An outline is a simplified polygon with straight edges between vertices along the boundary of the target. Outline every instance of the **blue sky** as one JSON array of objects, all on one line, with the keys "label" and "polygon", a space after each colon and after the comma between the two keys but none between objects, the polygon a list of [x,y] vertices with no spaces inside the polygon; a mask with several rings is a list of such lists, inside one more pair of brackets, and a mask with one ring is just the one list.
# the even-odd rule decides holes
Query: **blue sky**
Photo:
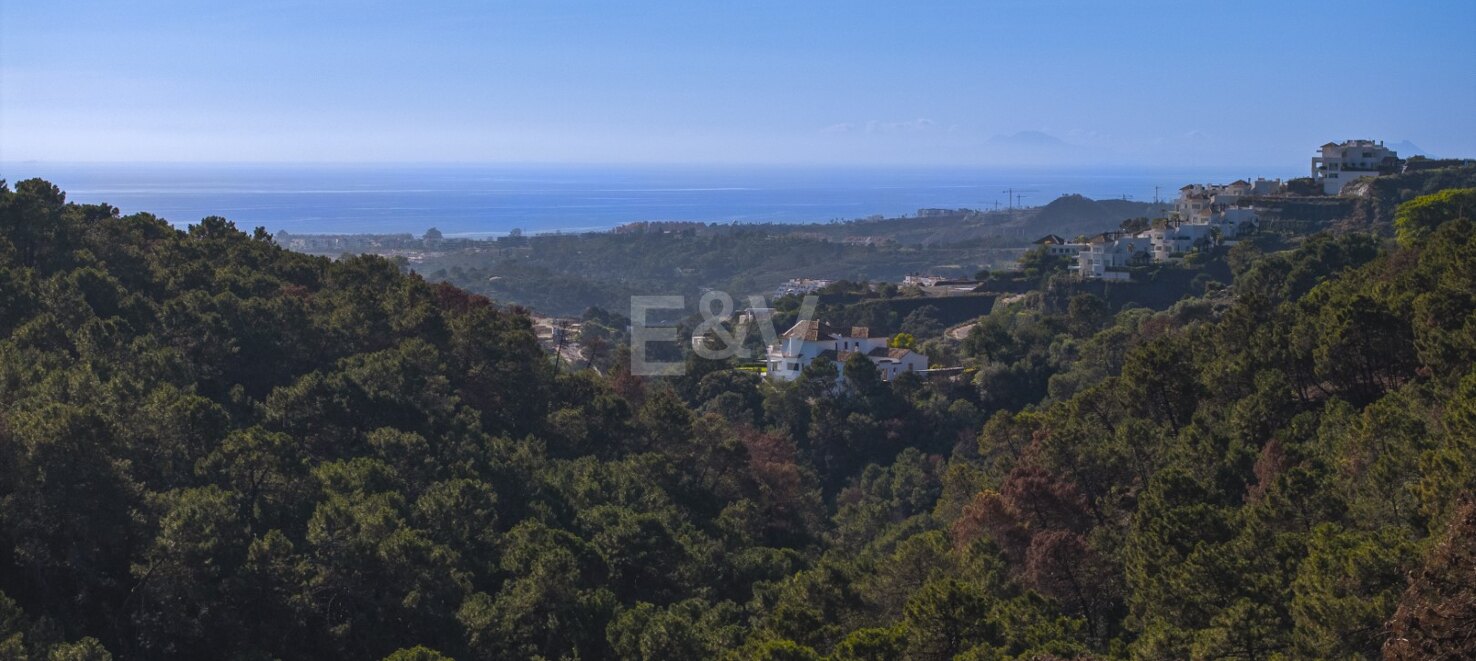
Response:
[{"label": "blue sky", "polygon": [[434,2],[96,2],[0,0],[0,161],[352,161],[971,165],[1060,164],[1266,165],[1305,161],[1321,142],[1357,137],[1412,141],[1435,155],[1476,155],[1476,2],[1237,2],[1208,7],[1179,2],[620,2],[616,1]]}]

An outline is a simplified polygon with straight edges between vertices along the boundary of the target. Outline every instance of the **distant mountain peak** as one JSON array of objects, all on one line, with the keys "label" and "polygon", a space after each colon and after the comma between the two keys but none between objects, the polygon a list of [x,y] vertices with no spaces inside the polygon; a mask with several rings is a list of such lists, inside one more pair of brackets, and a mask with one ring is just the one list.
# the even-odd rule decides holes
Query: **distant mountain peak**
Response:
[{"label": "distant mountain peak", "polygon": [[1428,152],[1406,139],[1396,143],[1386,144],[1387,148],[1394,150],[1400,157],[1405,158],[1413,156],[1428,156]]}]

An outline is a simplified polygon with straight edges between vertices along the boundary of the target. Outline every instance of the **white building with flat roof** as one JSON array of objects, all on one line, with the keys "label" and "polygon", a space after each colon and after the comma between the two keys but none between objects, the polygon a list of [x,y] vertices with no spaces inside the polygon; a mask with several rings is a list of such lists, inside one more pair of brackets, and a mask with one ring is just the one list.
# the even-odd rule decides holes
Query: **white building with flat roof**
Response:
[{"label": "white building with flat roof", "polygon": [[1279,194],[1283,188],[1284,184],[1279,178],[1274,180],[1257,177],[1251,184],[1251,194],[1257,196],[1267,196]]},{"label": "white building with flat roof", "polygon": [[1160,262],[1178,258],[1191,250],[1211,247],[1236,238],[1259,224],[1259,216],[1253,208],[1237,208],[1224,210],[1192,222],[1172,220],[1139,235],[1147,237],[1150,241],[1153,260]]},{"label": "white building with flat roof", "polygon": [[1147,232],[1151,247],[1153,260],[1159,262],[1168,261],[1198,247],[1211,243],[1215,239],[1210,224],[1177,223],[1155,228]]},{"label": "white building with flat roof", "polygon": [[1215,217],[1241,204],[1242,198],[1254,195],[1270,193],[1258,191],[1271,191],[1279,188],[1281,182],[1259,179],[1254,183],[1241,179],[1228,184],[1190,184],[1180,188],[1180,195],[1174,206],[1174,217],[1183,222],[1209,222]]},{"label": "white building with flat roof", "polygon": [[1091,237],[1086,243],[1086,248],[1078,253],[1078,275],[1084,279],[1125,280],[1131,279],[1126,267],[1150,259],[1152,242],[1146,233],[1133,236],[1120,232],[1108,232]]},{"label": "white building with flat roof", "polygon": [[1329,142],[1321,146],[1320,155],[1312,158],[1311,174],[1323,187],[1324,194],[1337,195],[1349,184],[1361,178],[1397,171],[1400,163],[1396,152],[1385,147],[1382,141],[1358,140],[1345,140],[1342,144]]}]

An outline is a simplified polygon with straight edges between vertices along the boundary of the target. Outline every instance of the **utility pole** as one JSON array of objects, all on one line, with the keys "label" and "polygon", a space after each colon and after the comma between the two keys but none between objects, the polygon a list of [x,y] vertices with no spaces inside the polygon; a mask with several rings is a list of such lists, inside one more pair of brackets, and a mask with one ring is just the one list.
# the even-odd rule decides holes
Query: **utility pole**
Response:
[{"label": "utility pole", "polygon": [[564,341],[564,337],[566,328],[562,319],[554,318],[551,322],[551,331],[555,345],[555,371],[557,372],[560,366]]}]

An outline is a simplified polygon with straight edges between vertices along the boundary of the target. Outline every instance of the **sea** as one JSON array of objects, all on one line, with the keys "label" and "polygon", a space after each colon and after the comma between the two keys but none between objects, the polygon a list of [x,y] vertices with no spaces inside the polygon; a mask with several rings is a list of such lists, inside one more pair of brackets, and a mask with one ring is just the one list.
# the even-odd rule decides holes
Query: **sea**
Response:
[{"label": "sea", "polygon": [[816,223],[915,214],[920,208],[981,209],[1040,206],[1064,194],[1146,201],[1173,199],[1182,184],[1287,175],[1268,168],[1244,167],[1114,168],[952,168],[543,165],[83,163],[0,162],[0,179],[14,182],[39,176],[63,188],[71,202],[111,204],[125,214],[148,211],[182,228],[207,216],[224,216],[246,231],[259,226],[296,234],[421,233],[433,227],[448,236],[493,237],[517,230],[527,234],[601,231],[634,221],[697,221],[713,223]]}]

